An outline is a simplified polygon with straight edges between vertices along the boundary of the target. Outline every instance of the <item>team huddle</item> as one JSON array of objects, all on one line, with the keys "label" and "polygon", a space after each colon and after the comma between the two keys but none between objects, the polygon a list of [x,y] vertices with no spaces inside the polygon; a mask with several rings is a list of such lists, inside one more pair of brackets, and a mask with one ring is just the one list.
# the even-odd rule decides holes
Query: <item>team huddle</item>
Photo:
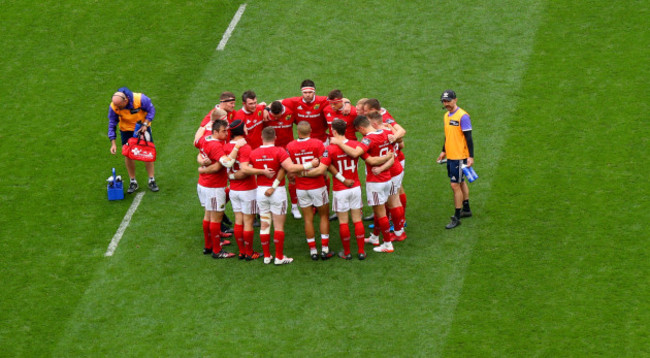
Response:
[{"label": "team huddle", "polygon": [[[312,260],[326,260],[334,256],[329,247],[330,234],[330,186],[332,207],[338,218],[340,238],[344,250],[337,255],[346,260],[352,259],[351,237],[354,233],[357,257],[363,261],[366,257],[365,244],[372,244],[375,252],[390,253],[394,251],[393,242],[406,240],[404,227],[406,198],[402,185],[404,170],[403,138],[406,132],[375,99],[361,99],[355,107],[339,90],[333,90],[326,96],[316,96],[314,81],[306,80],[301,83],[302,96],[275,101],[268,105],[258,102],[254,91],[243,92],[241,110],[235,110],[235,95],[230,92],[222,93],[218,104],[203,119],[194,139],[199,167],[198,197],[205,210],[203,221],[204,253],[218,259],[237,257],[242,260],[253,260],[262,257],[265,264],[284,265],[294,260],[284,254],[284,225],[291,201],[291,214],[297,219],[304,218],[304,233]],[[221,224],[227,201],[231,203],[235,218],[233,235],[238,248],[238,256],[222,248],[230,242],[221,237]],[[366,204],[373,208],[374,220],[373,232],[367,238],[362,218],[363,201],[358,171],[358,158],[365,160]],[[262,256],[253,250],[255,215],[259,215]],[[314,214],[319,216],[320,254],[317,246]],[[276,253],[271,255],[271,235]],[[294,125],[298,135],[294,139]],[[357,140],[357,131],[363,137]],[[353,233],[349,224],[351,217]]]}]

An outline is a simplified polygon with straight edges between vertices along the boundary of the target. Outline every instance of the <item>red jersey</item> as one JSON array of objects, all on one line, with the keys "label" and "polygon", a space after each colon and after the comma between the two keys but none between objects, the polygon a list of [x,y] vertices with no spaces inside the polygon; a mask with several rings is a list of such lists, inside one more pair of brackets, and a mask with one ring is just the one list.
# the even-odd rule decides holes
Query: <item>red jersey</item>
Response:
[{"label": "red jersey", "polygon": [[[195,146],[199,149],[201,154],[205,157],[209,158],[215,164],[222,156],[226,155],[223,149],[222,142],[208,135],[200,138],[195,142]],[[199,184],[205,187],[212,188],[225,188],[227,184],[227,171],[223,168],[214,173],[204,174],[199,174]]]},{"label": "red jersey", "polygon": [[304,120],[310,123],[312,131],[311,133],[311,137],[325,142],[327,139],[326,128],[327,130],[327,124],[322,114],[322,111],[329,103],[326,96],[315,96],[314,100],[310,103],[304,102],[303,97],[293,97],[282,100],[282,104],[287,107],[296,115],[295,122],[297,123]]},{"label": "red jersey", "polygon": [[[390,113],[384,108],[382,108],[380,112],[381,116],[382,114],[383,123],[391,125],[397,124],[396,122]],[[395,151],[397,155],[396,159],[397,161],[401,161],[405,159],[405,157],[403,153],[399,148],[399,147],[398,143],[395,143]]]},{"label": "red jersey", "polygon": [[[377,131],[369,133],[362,139],[359,146],[364,149],[365,154],[361,157],[365,159],[369,156],[376,157],[380,157],[385,155],[392,150],[392,145],[388,139],[387,132],[386,130],[377,130]],[[391,175],[389,169],[377,175],[373,174],[371,170],[372,166],[366,163],[366,182],[385,182],[391,180]]]},{"label": "red jersey", "polygon": [[[277,177],[277,172],[282,168],[280,164],[289,157],[285,149],[277,146],[267,145],[263,145],[251,152],[249,165],[256,169],[264,169],[269,168],[275,171],[276,175],[270,179],[263,175],[257,175],[257,186],[272,186],[273,182]],[[280,184],[281,186],[285,186],[285,179],[283,178]]]},{"label": "red jersey", "polygon": [[295,118],[294,114],[288,108],[284,107],[284,110],[279,119],[275,120],[273,116],[270,116],[271,120],[264,122],[263,127],[271,127],[275,129],[276,134],[276,138],[275,145],[279,147],[285,148],[288,143],[294,140],[293,125]]},{"label": "red jersey", "polygon": [[[354,183],[353,187],[359,187],[360,183],[358,175],[358,158],[353,158],[349,156],[337,145],[328,145],[326,152],[322,159],[322,163],[329,166],[331,163],[345,179],[352,179]],[[332,180],[333,184],[332,191],[338,191],[350,189],[338,180]],[[359,146],[359,142],[352,140],[346,140],[345,143],[350,147],[355,148]]]},{"label": "red jersey", "polygon": [[[257,187],[255,179],[255,176],[248,176],[242,179],[230,179],[230,189],[237,191],[244,191],[256,189]],[[236,160],[232,167],[227,169],[229,174],[234,174],[240,170],[240,163],[249,162],[250,160],[251,147],[247,144],[239,148],[236,158]],[[229,155],[233,150],[236,142],[232,141],[224,144],[223,148],[225,155]]]},{"label": "red jersey", "polygon": [[[287,145],[287,150],[292,161],[296,164],[305,164],[316,158],[321,158],[325,152],[325,148],[323,142],[317,139],[311,138],[305,138],[303,139],[298,139],[291,142]],[[296,177],[296,188],[302,190],[318,189],[326,185],[325,182],[324,176],[320,175],[316,177]]]},{"label": "red jersey", "polygon": [[341,111],[334,111],[330,105],[323,110],[324,117],[325,116],[329,131],[329,136],[332,137],[332,122],[336,119],[340,119],[346,122],[346,128],[345,137],[350,140],[356,141],[357,139],[355,134],[356,130],[353,124],[354,119],[357,117],[357,111],[355,107],[351,107],[351,111],[347,116],[343,115]]},{"label": "red jersey", "polygon": [[246,140],[253,150],[262,145],[262,137],[261,135],[263,127],[262,125],[264,113],[265,105],[257,105],[254,111],[249,113],[243,108],[237,111],[234,116],[234,120],[241,120],[244,122],[247,132]]},{"label": "red jersey", "polygon": [[[391,177],[395,177],[403,172],[403,168],[398,158],[399,143],[396,142],[392,144],[392,145],[395,158],[394,164],[391,166],[390,171]],[[388,135],[393,134],[393,132],[387,129],[383,129],[387,134]]]}]

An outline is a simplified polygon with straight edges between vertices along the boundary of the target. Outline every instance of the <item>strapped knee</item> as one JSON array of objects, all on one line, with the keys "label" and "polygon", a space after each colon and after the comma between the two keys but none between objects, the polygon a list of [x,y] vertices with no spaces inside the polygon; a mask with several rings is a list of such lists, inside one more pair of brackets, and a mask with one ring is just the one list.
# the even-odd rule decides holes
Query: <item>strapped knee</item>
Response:
[{"label": "strapped knee", "polygon": [[271,222],[271,217],[270,213],[266,213],[264,214],[260,214],[260,234],[270,234]]}]

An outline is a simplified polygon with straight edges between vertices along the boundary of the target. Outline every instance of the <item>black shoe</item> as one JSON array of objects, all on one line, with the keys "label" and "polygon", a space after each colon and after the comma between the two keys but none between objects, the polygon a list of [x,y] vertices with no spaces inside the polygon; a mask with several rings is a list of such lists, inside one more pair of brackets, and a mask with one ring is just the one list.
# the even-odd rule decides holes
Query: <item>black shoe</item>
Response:
[{"label": "black shoe", "polygon": [[374,221],[374,214],[371,214],[371,215],[364,217],[363,216],[363,221]]},{"label": "black shoe", "polygon": [[327,260],[332,257],[334,256],[334,254],[330,252],[321,252],[321,259],[323,260]]},{"label": "black shoe", "polygon": [[315,261],[318,261],[319,257],[319,256],[316,252],[315,254],[311,254],[311,259]]},{"label": "black shoe", "polygon": [[247,256],[243,253],[239,253],[238,256],[238,260],[244,260],[246,257]]},{"label": "black shoe", "polygon": [[129,187],[127,191],[128,194],[130,194],[136,191],[139,187],[137,182],[130,182]]},{"label": "black shoe", "polygon": [[253,227],[259,227],[261,226],[260,219],[259,215],[256,215],[253,223]]},{"label": "black shoe", "polygon": [[217,259],[225,259],[234,257],[236,255],[233,253],[231,253],[224,250],[222,250],[218,253],[212,253],[212,258]]},{"label": "black shoe", "polygon": [[451,219],[450,223],[446,225],[446,229],[452,229],[460,225],[461,224],[460,219],[455,217],[456,216],[452,216]]},{"label": "black shoe", "polygon": [[358,259],[361,260],[365,260],[366,256],[366,254],[364,253],[359,253],[358,255]]},{"label": "black shoe", "polygon": [[212,249],[210,248],[204,248],[203,250],[203,254],[205,255],[212,254]]},{"label": "black shoe", "polygon": [[470,217],[472,216],[472,212],[470,211],[461,211],[460,216],[462,218]]},{"label": "black shoe", "polygon": [[343,259],[346,260],[350,260],[352,259],[352,255],[350,254],[345,255],[343,251],[342,251],[338,253],[338,256]]},{"label": "black shoe", "polygon": [[338,217],[336,213],[333,213],[329,218],[330,223],[331,221],[335,221],[338,220]]},{"label": "black shoe", "polygon": [[224,213],[223,217],[222,218],[222,231],[226,232],[227,231],[223,230],[223,225],[231,226],[233,225],[232,223],[226,214]]},{"label": "black shoe", "polygon": [[159,191],[159,187],[157,185],[155,181],[149,181],[148,185],[149,189],[153,192],[157,192]]},{"label": "black shoe", "polygon": [[261,255],[259,253],[255,252],[254,251],[252,255],[246,255],[245,258],[246,261],[250,261],[255,260],[261,257]]},{"label": "black shoe", "polygon": [[229,234],[233,234],[234,232],[234,230],[230,227],[222,222],[221,225],[221,232]]}]

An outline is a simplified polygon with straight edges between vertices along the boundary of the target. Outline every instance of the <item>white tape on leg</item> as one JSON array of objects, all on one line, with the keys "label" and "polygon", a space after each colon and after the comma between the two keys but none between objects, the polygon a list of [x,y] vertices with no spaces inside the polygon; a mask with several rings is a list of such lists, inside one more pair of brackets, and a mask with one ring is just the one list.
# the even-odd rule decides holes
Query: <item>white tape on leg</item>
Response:
[{"label": "white tape on leg", "polygon": [[271,217],[270,213],[266,213],[264,214],[260,214],[260,234],[270,234],[271,224]]}]

